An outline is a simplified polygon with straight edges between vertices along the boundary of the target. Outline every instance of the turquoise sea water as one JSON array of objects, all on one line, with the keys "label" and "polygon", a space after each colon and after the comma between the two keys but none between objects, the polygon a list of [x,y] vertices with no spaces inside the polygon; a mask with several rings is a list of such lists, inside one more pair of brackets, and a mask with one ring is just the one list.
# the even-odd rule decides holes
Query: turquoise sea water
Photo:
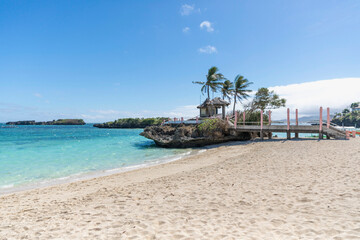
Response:
[{"label": "turquoise sea water", "polygon": [[36,187],[49,182],[70,177],[76,178],[91,173],[97,173],[109,171],[116,169],[128,169],[136,166],[150,164],[168,160],[177,156],[188,153],[190,149],[180,150],[157,148],[153,142],[139,135],[142,129],[102,129],[94,128],[91,123],[83,126],[18,126],[10,127],[0,123],[0,193],[8,192],[12,189],[28,186]]}]

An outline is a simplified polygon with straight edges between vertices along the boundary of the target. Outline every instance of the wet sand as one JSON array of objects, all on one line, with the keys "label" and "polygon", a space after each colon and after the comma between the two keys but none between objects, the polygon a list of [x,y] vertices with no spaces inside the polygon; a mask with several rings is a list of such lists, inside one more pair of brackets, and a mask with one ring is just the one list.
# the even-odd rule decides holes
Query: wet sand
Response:
[{"label": "wet sand", "polygon": [[0,239],[360,239],[360,138],[347,141],[330,140],[272,141],[234,143],[210,149],[203,153],[173,162],[151,167],[78,182],[21,192],[0,197]]}]

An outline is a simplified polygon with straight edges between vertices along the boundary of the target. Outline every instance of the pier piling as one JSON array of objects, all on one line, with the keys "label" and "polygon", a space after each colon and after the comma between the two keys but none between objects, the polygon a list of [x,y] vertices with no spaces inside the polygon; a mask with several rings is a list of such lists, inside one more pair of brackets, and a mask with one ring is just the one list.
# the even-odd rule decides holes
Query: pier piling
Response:
[{"label": "pier piling", "polygon": [[263,110],[261,110],[261,128],[260,137],[262,141],[264,139],[263,132]]},{"label": "pier piling", "polygon": [[[296,109],[296,126],[300,125],[299,124],[298,117],[298,109]],[[298,139],[299,138],[299,134],[297,131],[295,134],[295,138]]]},{"label": "pier piling", "polygon": [[243,116],[243,124],[245,127],[246,114],[244,109]]},{"label": "pier piling", "polygon": [[323,117],[322,119],[323,115],[322,117],[323,112],[323,108],[321,106],[320,108],[320,112],[319,127],[319,139],[323,139],[323,134],[322,130],[323,126]]},{"label": "pier piling", "polygon": [[287,139],[289,140],[291,139],[290,124],[290,110],[288,107],[287,112]]}]

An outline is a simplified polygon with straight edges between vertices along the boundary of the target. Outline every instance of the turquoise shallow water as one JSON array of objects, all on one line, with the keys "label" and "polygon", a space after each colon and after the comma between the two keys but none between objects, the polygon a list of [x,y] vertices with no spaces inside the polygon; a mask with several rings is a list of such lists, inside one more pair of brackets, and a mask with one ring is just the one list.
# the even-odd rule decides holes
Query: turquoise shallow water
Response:
[{"label": "turquoise shallow water", "polygon": [[180,150],[157,148],[153,142],[139,135],[142,129],[101,129],[95,128],[90,124],[83,126],[21,126],[9,127],[0,123],[0,193],[9,191],[11,189],[26,186],[37,186],[44,183],[53,180],[66,178],[70,176],[82,176],[87,173],[103,172],[109,170],[147,164],[168,160],[173,157],[188,153],[190,149]]}]

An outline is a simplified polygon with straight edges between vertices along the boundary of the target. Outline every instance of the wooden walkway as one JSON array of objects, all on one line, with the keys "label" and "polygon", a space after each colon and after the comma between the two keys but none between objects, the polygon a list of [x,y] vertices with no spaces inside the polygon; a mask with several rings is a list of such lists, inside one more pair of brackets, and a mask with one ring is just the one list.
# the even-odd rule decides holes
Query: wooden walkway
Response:
[{"label": "wooden walkway", "polygon": [[305,125],[289,125],[291,126],[283,125],[266,125],[262,126],[254,125],[237,125],[237,127],[231,126],[229,129],[238,132],[259,132],[262,140],[265,132],[271,139],[272,133],[278,132],[282,132],[287,133],[287,138],[291,140],[291,133],[295,133],[295,138],[299,138],[299,133],[310,133],[319,134],[319,139],[323,139],[325,135],[328,138],[342,139],[346,139],[346,132],[331,126],[328,128],[325,124],[320,132],[319,126]]}]

